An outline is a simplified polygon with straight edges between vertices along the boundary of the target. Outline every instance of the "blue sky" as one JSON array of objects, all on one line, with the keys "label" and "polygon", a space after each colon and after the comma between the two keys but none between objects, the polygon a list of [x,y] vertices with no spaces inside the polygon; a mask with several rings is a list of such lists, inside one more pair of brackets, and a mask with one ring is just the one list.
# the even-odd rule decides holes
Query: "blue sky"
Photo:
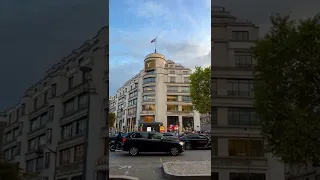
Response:
[{"label": "blue sky", "polygon": [[192,69],[196,66],[209,66],[211,57],[211,0],[201,0],[197,1],[193,0],[110,0],[109,12],[110,38],[110,77],[110,95],[112,95],[130,78],[143,69],[143,65],[144,57],[148,54],[154,52],[154,45],[150,41],[157,36],[157,52],[161,53],[169,59],[181,64]]}]

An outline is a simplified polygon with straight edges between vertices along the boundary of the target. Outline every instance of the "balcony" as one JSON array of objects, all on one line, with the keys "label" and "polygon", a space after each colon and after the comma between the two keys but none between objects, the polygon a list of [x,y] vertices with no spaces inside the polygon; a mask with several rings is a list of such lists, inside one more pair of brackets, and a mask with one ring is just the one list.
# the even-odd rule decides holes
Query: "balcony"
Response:
[{"label": "balcony", "polygon": [[84,134],[79,134],[77,135],[76,135],[60,140],[58,143],[59,148],[62,148],[68,146],[72,144],[80,143],[81,142],[85,142],[85,138]]},{"label": "balcony", "polygon": [[67,100],[78,95],[87,91],[88,89],[88,84],[86,82],[82,82],[84,83],[81,83],[68,90],[61,95],[62,102]]},{"label": "balcony", "polygon": [[266,170],[268,167],[267,158],[263,157],[239,157],[221,156],[212,156],[211,160],[212,168],[213,169],[219,169],[223,168],[228,169],[242,169],[261,170]]},{"label": "balcony", "polygon": [[68,113],[64,115],[60,118],[60,123],[61,125],[64,124],[68,123],[75,120],[85,116],[87,115],[88,109],[87,107],[83,107],[81,108],[76,110],[72,112]]},{"label": "balcony", "polygon": [[183,115],[181,116],[186,115],[184,116],[189,115],[193,115],[193,111],[168,111],[167,109],[167,113],[168,115],[172,114],[173,116],[173,114],[178,115]]},{"label": "balcony", "polygon": [[83,169],[83,163],[81,160],[80,162],[76,162],[64,165],[61,165],[56,168],[56,174],[59,175],[69,173],[75,171],[82,171]]},{"label": "balcony", "polygon": [[32,138],[42,134],[46,133],[45,124],[42,125],[35,129],[31,131],[31,129],[29,133],[28,131],[28,138]]},{"label": "balcony", "polygon": [[155,115],[156,111],[148,110],[144,110],[140,112],[140,115]]},{"label": "balcony", "polygon": [[36,108],[36,109],[29,113],[29,119],[33,119],[39,116],[45,112],[49,110],[48,109],[49,103],[45,103],[39,107]]}]

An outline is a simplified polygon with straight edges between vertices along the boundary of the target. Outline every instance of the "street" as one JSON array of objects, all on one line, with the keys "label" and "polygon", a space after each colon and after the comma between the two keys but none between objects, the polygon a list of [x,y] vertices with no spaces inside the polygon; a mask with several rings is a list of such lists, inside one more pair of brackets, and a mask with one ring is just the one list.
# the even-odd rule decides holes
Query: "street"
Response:
[{"label": "street", "polygon": [[144,153],[139,156],[129,156],[128,152],[124,152],[118,151],[109,153],[109,169],[110,175],[124,175],[136,177],[142,180],[167,180],[163,176],[162,163],[166,162],[179,161],[200,161],[211,160],[211,150],[187,150],[189,151],[184,151],[181,155],[177,156],[173,156],[161,153]]}]

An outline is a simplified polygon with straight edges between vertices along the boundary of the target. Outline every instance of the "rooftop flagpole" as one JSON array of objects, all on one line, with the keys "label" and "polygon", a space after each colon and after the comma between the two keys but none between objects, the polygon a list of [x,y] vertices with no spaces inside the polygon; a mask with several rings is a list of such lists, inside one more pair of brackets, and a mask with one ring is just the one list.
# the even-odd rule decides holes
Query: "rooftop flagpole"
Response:
[{"label": "rooftop flagpole", "polygon": [[155,43],[155,53],[157,53],[156,50],[157,41],[157,37],[151,40],[151,43]]}]

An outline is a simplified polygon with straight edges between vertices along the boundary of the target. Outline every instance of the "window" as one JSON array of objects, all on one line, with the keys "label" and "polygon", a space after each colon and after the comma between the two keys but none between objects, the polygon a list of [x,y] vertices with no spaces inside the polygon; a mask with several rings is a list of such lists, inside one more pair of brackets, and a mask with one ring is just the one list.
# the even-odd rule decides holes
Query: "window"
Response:
[{"label": "window", "polygon": [[70,162],[70,157],[71,153],[70,149],[64,149],[66,150],[61,150],[60,153],[60,165],[62,165],[69,164]]},{"label": "window", "polygon": [[190,83],[190,81],[189,77],[184,77],[184,83]]},{"label": "window", "polygon": [[40,171],[43,167],[44,163],[44,157],[43,156],[38,158],[37,157],[36,164],[36,171]]},{"label": "window", "polygon": [[40,137],[39,135],[38,144],[40,146],[47,144],[46,143],[46,135],[41,135]]},{"label": "window", "polygon": [[155,111],[155,105],[143,105],[142,108],[143,111]]},{"label": "window", "polygon": [[47,134],[46,132],[47,138],[47,143],[49,143],[49,145],[52,141],[52,129],[47,129]]},{"label": "window", "polygon": [[12,113],[10,113],[8,119],[10,125],[12,122]]},{"label": "window", "polygon": [[40,125],[39,122],[38,118],[34,119],[33,118],[30,122],[31,126],[30,127],[31,129],[30,130],[31,132],[39,128]]},{"label": "window", "polygon": [[85,152],[84,147],[84,145],[77,145],[79,146],[75,146],[75,150],[74,155],[75,153],[74,157],[75,155],[74,160],[75,162],[80,161],[82,161],[84,158],[84,150]]},{"label": "window", "polygon": [[15,139],[19,136],[20,132],[19,133],[19,128],[17,128],[13,130],[13,139]]},{"label": "window", "polygon": [[182,101],[183,101],[187,102],[192,101],[191,97],[189,96],[182,96]]},{"label": "window", "polygon": [[82,180],[82,175],[78,175],[80,176],[75,176],[70,179],[72,180]]},{"label": "window", "polygon": [[191,105],[186,105],[182,106],[182,111],[185,112],[192,112],[193,110],[193,106]]},{"label": "window", "polygon": [[86,82],[85,81],[90,79],[90,75],[89,72],[84,72],[83,70],[82,75],[82,82]]},{"label": "window", "polygon": [[4,157],[4,160],[10,160],[11,156],[10,158],[10,149],[6,149],[8,150],[4,150],[3,157],[4,155],[3,159]]},{"label": "window", "polygon": [[146,84],[147,83],[152,83],[156,81],[155,77],[148,77],[150,78],[145,78],[143,82]]},{"label": "window", "polygon": [[190,91],[190,87],[181,87],[181,92],[185,93],[189,93]]},{"label": "window", "polygon": [[42,180],[49,180],[49,177],[43,177]]},{"label": "window", "polygon": [[154,70],[149,70],[151,71],[148,71],[145,73],[149,75],[156,74],[156,71]]},{"label": "window", "polygon": [[48,118],[51,122],[54,118],[54,106],[50,106],[48,112],[49,116]]},{"label": "window", "polygon": [[212,90],[211,91],[213,92],[211,92],[213,96],[216,96],[217,94],[217,80],[212,80],[211,82],[211,86]]},{"label": "window", "polygon": [[68,81],[68,89],[70,89],[74,87],[74,77],[73,76],[69,78]]},{"label": "window", "polygon": [[178,87],[176,86],[168,86],[167,89],[168,92],[178,92]]},{"label": "window", "polygon": [[265,174],[259,173],[230,173],[229,176],[229,180],[266,180],[266,178]]},{"label": "window", "polygon": [[76,130],[76,134],[84,134],[86,131],[86,119],[82,119],[84,120],[79,120],[77,121]]},{"label": "window", "polygon": [[44,100],[44,104],[46,104],[48,99],[48,93],[46,91],[44,94],[44,98],[43,96]]},{"label": "window", "polygon": [[72,137],[72,131],[73,127],[72,129],[72,124],[67,124],[69,125],[62,126],[62,139],[67,139],[71,137]]},{"label": "window", "polygon": [[228,108],[228,124],[231,125],[260,125],[260,122],[256,113],[254,109],[248,108]]},{"label": "window", "polygon": [[167,96],[167,101],[170,102],[178,101],[178,96],[169,96],[171,95]]},{"label": "window", "polygon": [[189,74],[189,71],[183,71],[183,75],[184,73],[185,75]]},{"label": "window", "polygon": [[26,162],[26,171],[29,172],[34,172],[35,170],[36,159],[32,159],[34,160],[30,160]]},{"label": "window", "polygon": [[142,120],[143,118],[143,122],[149,123],[154,122],[154,116],[143,116]]},{"label": "window", "polygon": [[48,152],[46,152],[44,156],[45,157],[44,162],[45,160],[44,165],[44,167],[47,168],[51,167],[50,166],[50,153]]},{"label": "window", "polygon": [[24,103],[22,104],[21,105],[21,115],[24,115],[25,113],[25,111],[26,107]]},{"label": "window", "polygon": [[19,134],[22,134],[23,126],[23,122],[19,123]]},{"label": "window", "polygon": [[253,96],[253,81],[251,80],[228,80],[227,87],[227,92],[228,96]]},{"label": "window", "polygon": [[36,97],[34,100],[33,107],[34,105],[33,109],[36,110],[38,106],[38,99]]},{"label": "window", "polygon": [[52,97],[55,97],[56,95],[57,85],[56,84],[52,84],[51,87],[51,93]]},{"label": "window", "polygon": [[72,99],[64,103],[64,113],[66,114],[70,113],[74,111],[74,99]]},{"label": "window", "polygon": [[82,94],[84,95],[80,95],[79,98],[79,108],[87,107],[88,103],[88,94]]},{"label": "window", "polygon": [[29,147],[28,146],[29,151],[35,150],[37,145],[37,138],[35,138],[30,140],[29,140],[28,145]]},{"label": "window", "polygon": [[48,113],[43,113],[40,117],[40,127],[44,126],[48,120]]},{"label": "window", "polygon": [[252,55],[251,55],[248,53],[244,54],[246,53],[237,53],[239,54],[235,54],[234,61],[235,59],[235,67],[240,68],[251,68],[253,64],[252,63]]},{"label": "window", "polygon": [[229,156],[240,156],[259,157],[263,157],[264,155],[264,147],[263,142],[262,140],[246,139],[229,139]]},{"label": "window", "polygon": [[21,147],[21,142],[18,142],[17,145],[17,150],[16,155],[20,155]]},{"label": "window", "polygon": [[149,135],[150,134],[146,133],[142,132],[144,133],[136,133],[132,135],[132,138],[143,138],[148,139]]},{"label": "window", "polygon": [[217,108],[216,107],[212,107],[211,112],[212,110],[211,114],[211,118],[212,124],[217,125]]},{"label": "window", "polygon": [[19,121],[20,111],[18,108],[16,111],[16,121]]},{"label": "window", "polygon": [[155,101],[155,95],[146,95],[144,96],[143,97],[143,101]]},{"label": "window", "polygon": [[169,74],[175,74],[175,71],[170,71]]},{"label": "window", "polygon": [[174,83],[176,80],[176,78],[174,77],[169,77],[169,82],[170,82]]},{"label": "window", "polygon": [[167,111],[170,112],[177,112],[178,110],[178,105],[167,105]]},{"label": "window", "polygon": [[5,134],[6,143],[7,142],[14,140],[13,139],[13,133],[11,132],[9,132]]},{"label": "window", "polygon": [[247,31],[232,31],[232,40],[242,41],[246,41],[249,40],[249,32]]}]

